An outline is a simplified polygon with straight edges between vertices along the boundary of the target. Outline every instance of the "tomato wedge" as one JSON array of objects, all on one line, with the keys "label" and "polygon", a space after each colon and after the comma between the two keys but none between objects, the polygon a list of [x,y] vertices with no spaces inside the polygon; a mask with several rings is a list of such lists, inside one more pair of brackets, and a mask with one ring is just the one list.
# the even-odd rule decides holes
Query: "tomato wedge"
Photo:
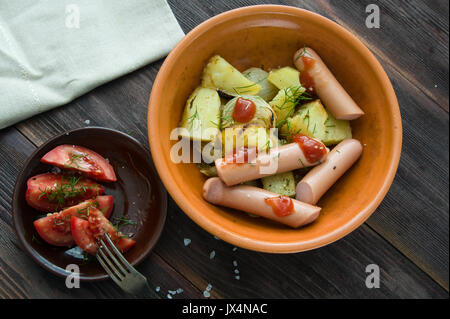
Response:
[{"label": "tomato wedge", "polygon": [[117,179],[113,168],[104,157],[89,149],[84,147],[72,145],[60,145],[55,148],[46,154],[41,158],[41,162],[52,165],[69,170],[78,171],[92,178],[100,181],[109,182],[117,181]]},{"label": "tomato wedge", "polygon": [[125,236],[120,232],[116,230],[114,226],[104,216],[98,209],[93,209],[90,211],[90,215],[87,220],[72,216],[71,219],[71,223],[72,235],[77,245],[84,251],[95,256],[99,247],[97,240],[107,233],[117,248],[123,253],[129,250],[135,243],[135,241]]},{"label": "tomato wedge", "polygon": [[95,197],[104,193],[103,187],[91,180],[80,176],[51,173],[44,173],[30,178],[27,183],[26,200],[29,205],[34,208],[46,212],[54,212],[77,204],[81,202]]},{"label": "tomato wedge", "polygon": [[110,217],[113,207],[113,197],[109,195],[107,196],[100,196],[94,199],[88,200],[74,206],[67,208],[60,212],[52,214],[34,221],[34,225],[38,233],[43,240],[52,245],[59,246],[72,246],[74,243],[71,230],[71,216],[75,216],[86,219],[92,209],[97,207],[98,209],[102,211],[106,218]]}]

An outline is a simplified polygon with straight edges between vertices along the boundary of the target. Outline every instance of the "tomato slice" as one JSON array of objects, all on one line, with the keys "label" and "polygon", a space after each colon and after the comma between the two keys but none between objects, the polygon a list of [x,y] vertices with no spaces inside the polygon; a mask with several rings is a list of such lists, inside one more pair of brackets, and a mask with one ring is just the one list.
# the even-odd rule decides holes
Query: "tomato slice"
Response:
[{"label": "tomato slice", "polygon": [[46,154],[41,158],[41,162],[52,165],[69,170],[78,171],[85,174],[90,177],[97,180],[107,182],[112,182],[117,181],[117,179],[113,168],[104,157],[89,149],[84,147],[72,145],[60,145],[55,148]]},{"label": "tomato slice", "polygon": [[94,199],[88,200],[76,205],[63,210],[63,211],[46,216],[34,221],[34,225],[38,233],[43,240],[52,245],[59,246],[72,246],[74,242],[71,230],[71,217],[75,216],[86,219],[92,209],[96,207],[103,212],[103,213],[107,219],[111,214],[113,206],[113,197],[109,195],[107,196],[100,196]]},{"label": "tomato slice", "polygon": [[95,255],[99,247],[97,240],[107,233],[117,248],[123,253],[129,250],[135,243],[135,241],[125,236],[120,232],[116,230],[114,226],[104,216],[98,209],[92,209],[87,220],[82,219],[74,216],[71,217],[71,223],[72,235],[77,245],[83,250],[90,254]]},{"label": "tomato slice", "polygon": [[29,205],[34,208],[46,212],[54,212],[77,204],[84,201],[95,197],[104,193],[103,187],[91,180],[80,176],[59,174],[55,173],[44,173],[30,178],[27,183],[26,200]]}]

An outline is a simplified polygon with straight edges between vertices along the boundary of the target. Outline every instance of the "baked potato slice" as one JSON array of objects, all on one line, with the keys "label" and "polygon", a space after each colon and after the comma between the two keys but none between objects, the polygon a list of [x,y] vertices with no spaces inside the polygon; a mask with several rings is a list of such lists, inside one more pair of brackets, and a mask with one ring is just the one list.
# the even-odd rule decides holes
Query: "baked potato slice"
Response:
[{"label": "baked potato slice", "polygon": [[352,132],[350,124],[350,121],[342,120],[337,120],[331,113],[327,111],[328,115],[327,121],[325,122],[326,132],[324,140],[321,141],[327,146],[335,145],[346,139],[352,139]]},{"label": "baked potato slice", "polygon": [[289,170],[289,172],[279,174],[265,177],[261,178],[262,183],[264,189],[274,193],[290,197],[296,196],[296,185],[293,172]]},{"label": "baked potato slice", "polygon": [[269,104],[275,112],[277,120],[277,127],[281,126],[285,121],[289,117],[293,116],[296,107],[298,103],[302,98],[302,94],[306,91],[302,86],[296,86],[285,88],[280,90],[273,100],[269,102]]},{"label": "baked potato slice", "polygon": [[326,139],[326,132],[327,130],[325,124],[328,118],[328,114],[319,99],[302,106],[294,115],[293,117],[287,119],[281,128],[280,133],[281,137],[285,137],[289,140],[291,140],[292,136],[296,134],[302,134],[316,138],[322,141]]}]

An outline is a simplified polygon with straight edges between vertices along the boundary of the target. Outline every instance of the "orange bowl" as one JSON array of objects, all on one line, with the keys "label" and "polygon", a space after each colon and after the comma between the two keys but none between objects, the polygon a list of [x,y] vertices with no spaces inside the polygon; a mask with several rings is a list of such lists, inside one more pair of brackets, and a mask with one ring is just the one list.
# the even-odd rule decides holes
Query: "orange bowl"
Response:
[{"label": "orange bowl", "polygon": [[[383,199],[392,183],[400,158],[402,142],[401,118],[397,100],[391,83],[382,67],[369,50],[353,35],[335,23],[315,13],[292,7],[272,5],[261,5],[241,8],[223,13],[204,22],[187,34],[170,53],[161,68],[154,83],[149,103],[148,116],[148,134],[151,151],[155,165],[165,186],[173,198],[189,217],[210,233],[236,246],[258,251],[276,253],[300,252],[324,246],[345,236],[362,224],[375,210]],[[304,228],[292,229],[261,218],[253,218],[244,213],[209,204],[202,197],[202,186],[206,179],[199,171],[196,164],[174,164],[170,158],[170,148],[177,142],[169,140],[171,131],[178,126],[188,96],[200,84],[203,67],[211,56],[219,54],[241,71],[253,66],[263,66],[267,69],[293,65],[293,53],[305,45],[311,47],[319,54],[343,86],[365,112],[364,117],[352,122],[353,135],[365,145],[362,158],[327,193],[318,204],[322,209],[321,215],[316,222]]]}]

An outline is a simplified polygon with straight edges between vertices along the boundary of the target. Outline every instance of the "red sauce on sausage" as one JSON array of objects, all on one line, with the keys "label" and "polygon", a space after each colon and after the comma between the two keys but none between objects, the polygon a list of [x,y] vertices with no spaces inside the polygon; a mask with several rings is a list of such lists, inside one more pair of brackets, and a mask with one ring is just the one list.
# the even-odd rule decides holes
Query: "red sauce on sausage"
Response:
[{"label": "red sauce on sausage", "polygon": [[310,71],[313,67],[314,66],[316,61],[312,58],[311,58],[304,55],[302,57],[302,61],[304,65],[304,71],[300,73],[300,81],[301,85],[307,89],[307,92],[315,95],[315,88],[314,78],[311,76]]},{"label": "red sauce on sausage", "polygon": [[277,196],[279,197],[267,198],[265,200],[266,204],[270,205],[272,207],[273,211],[277,216],[281,217],[285,217],[291,215],[294,211],[294,207],[293,200],[290,198],[286,196]]},{"label": "red sauce on sausage", "polygon": [[324,144],[303,134],[296,134],[293,138],[294,142],[296,142],[302,150],[306,158],[310,163],[314,163],[322,159],[327,152]]},{"label": "red sauce on sausage", "polygon": [[249,100],[239,97],[235,103],[235,107],[232,114],[233,119],[238,122],[242,123],[246,123],[253,119],[254,116],[256,112],[256,105],[253,101]]}]

